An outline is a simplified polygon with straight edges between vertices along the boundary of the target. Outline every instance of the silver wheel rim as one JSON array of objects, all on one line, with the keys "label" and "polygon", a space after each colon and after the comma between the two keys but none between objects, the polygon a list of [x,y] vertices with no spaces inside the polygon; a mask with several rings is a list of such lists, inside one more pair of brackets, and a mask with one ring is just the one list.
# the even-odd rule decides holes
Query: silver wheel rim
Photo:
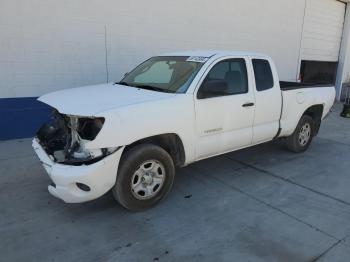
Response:
[{"label": "silver wheel rim", "polygon": [[155,196],[161,189],[164,183],[166,175],[164,166],[159,162],[155,160],[148,160],[143,162],[134,173],[132,177],[131,184],[131,190],[134,197],[140,200],[144,200],[149,199]]},{"label": "silver wheel rim", "polygon": [[299,134],[299,143],[301,146],[305,146],[309,141],[311,136],[311,125],[309,123],[305,123],[301,128]]}]

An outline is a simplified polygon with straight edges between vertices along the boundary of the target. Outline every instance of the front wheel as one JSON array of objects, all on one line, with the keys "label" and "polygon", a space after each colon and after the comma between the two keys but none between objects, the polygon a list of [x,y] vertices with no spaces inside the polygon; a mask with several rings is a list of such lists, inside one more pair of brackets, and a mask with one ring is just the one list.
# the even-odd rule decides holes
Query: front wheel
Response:
[{"label": "front wheel", "polygon": [[314,123],[313,119],[309,116],[307,115],[303,115],[298,124],[293,134],[288,137],[287,136],[286,144],[288,149],[296,153],[298,153],[306,151],[310,145],[312,141],[314,134]]},{"label": "front wheel", "polygon": [[128,150],[123,156],[118,171],[116,184],[112,190],[115,199],[124,207],[130,210],[135,211],[143,210],[152,206],[159,202],[170,190],[174,181],[175,169],[173,161],[170,155],[162,148],[158,146],[150,144],[140,144]]}]

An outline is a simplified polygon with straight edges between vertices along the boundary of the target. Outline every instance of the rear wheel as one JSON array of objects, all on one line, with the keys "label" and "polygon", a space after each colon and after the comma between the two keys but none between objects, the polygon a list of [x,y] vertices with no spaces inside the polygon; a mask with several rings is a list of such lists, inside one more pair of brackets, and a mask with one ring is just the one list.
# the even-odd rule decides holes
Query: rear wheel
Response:
[{"label": "rear wheel", "polygon": [[313,119],[309,116],[307,115],[303,115],[298,124],[296,129],[292,135],[288,137],[287,138],[286,142],[287,146],[288,149],[296,153],[298,153],[306,151],[310,145],[312,141],[314,134],[314,123]]},{"label": "rear wheel", "polygon": [[121,205],[130,210],[135,211],[143,210],[152,206],[159,202],[171,189],[173,182],[175,173],[175,169],[173,161],[170,155],[165,150],[158,146],[150,144],[141,144],[129,149],[122,158],[118,171],[116,184],[112,190],[114,197]]}]

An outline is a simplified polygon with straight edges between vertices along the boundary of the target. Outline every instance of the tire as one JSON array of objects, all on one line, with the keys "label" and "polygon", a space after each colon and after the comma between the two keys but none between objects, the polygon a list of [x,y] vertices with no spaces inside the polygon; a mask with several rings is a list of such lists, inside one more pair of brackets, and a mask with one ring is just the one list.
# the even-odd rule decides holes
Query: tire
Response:
[{"label": "tire", "polygon": [[310,116],[306,115],[303,115],[299,121],[299,122],[293,134],[288,137],[287,136],[286,142],[287,148],[291,151],[296,153],[300,153],[306,151],[309,147],[312,141],[315,131],[315,125],[313,120]]},{"label": "tire", "polygon": [[151,144],[140,144],[126,151],[122,158],[118,171],[116,183],[112,190],[114,198],[125,208],[132,211],[140,211],[151,207],[158,203],[171,189],[173,184],[175,173],[175,169],[173,161],[170,155],[161,147]]}]

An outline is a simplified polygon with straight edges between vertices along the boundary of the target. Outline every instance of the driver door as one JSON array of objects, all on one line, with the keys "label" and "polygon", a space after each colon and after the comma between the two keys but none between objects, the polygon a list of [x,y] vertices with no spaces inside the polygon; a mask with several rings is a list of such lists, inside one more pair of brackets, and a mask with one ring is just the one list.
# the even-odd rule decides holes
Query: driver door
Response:
[{"label": "driver door", "polygon": [[[197,160],[252,145],[254,110],[255,107],[254,94],[249,88],[249,80],[247,71],[247,63],[246,59],[240,58],[224,59],[218,62],[212,67],[199,88],[195,98],[196,130],[198,139],[196,145],[196,156]],[[203,91],[206,90],[205,84],[209,82],[211,86],[216,83],[224,83],[228,86],[226,90],[221,87],[216,90],[212,95],[208,94],[202,95]]]}]

